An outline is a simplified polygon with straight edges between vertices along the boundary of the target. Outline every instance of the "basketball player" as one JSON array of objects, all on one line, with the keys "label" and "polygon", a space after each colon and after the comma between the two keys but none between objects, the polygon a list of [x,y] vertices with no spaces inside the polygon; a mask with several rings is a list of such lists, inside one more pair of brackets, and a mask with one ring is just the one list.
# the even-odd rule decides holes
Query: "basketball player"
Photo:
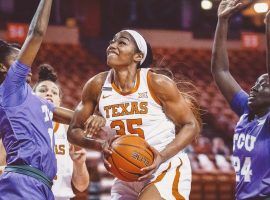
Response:
[{"label": "basketball player", "polygon": [[36,96],[27,82],[31,77],[31,66],[35,58],[47,29],[52,2],[52,0],[41,0],[30,25],[27,37],[21,49],[20,50],[9,44],[0,40],[0,135],[7,153],[7,168],[6,166],[4,172],[0,177],[0,200],[21,199],[36,199],[43,200],[54,199],[51,189],[52,181],[56,174],[56,161],[53,149],[54,145],[52,123],[52,115],[56,121],[64,123],[69,123],[73,112],[69,110],[52,106],[53,104]]},{"label": "basketball player", "polygon": [[[236,174],[236,199],[265,200],[270,198],[270,158],[270,153],[269,149],[270,145],[270,95],[269,74],[262,74],[257,80],[255,84],[251,89],[249,95],[245,92],[232,76],[229,70],[229,62],[226,48],[226,44],[228,28],[228,23],[230,16],[240,8],[242,4],[240,0],[222,0],[218,9],[218,19],[212,55],[212,63],[211,70],[215,81],[221,92],[233,110],[240,118],[236,126],[233,141],[233,162]],[[269,56],[270,28],[270,16],[268,11],[266,19],[268,50],[268,56]],[[269,73],[269,57],[268,58],[267,68]]]},{"label": "basketball player", "polygon": [[[68,137],[71,143],[85,147],[93,145],[93,140],[89,140],[85,138],[83,129],[86,118],[94,112],[96,106],[98,106],[100,112],[107,121],[107,126],[116,131],[118,135],[135,134],[143,138],[151,145],[155,155],[154,164],[142,170],[145,174],[136,182],[129,183],[116,179],[111,192],[111,199],[130,199],[152,200],[169,199],[188,199],[191,186],[191,170],[189,160],[183,149],[199,134],[200,126],[198,121],[192,111],[191,106],[191,102],[185,99],[179,91],[174,81],[163,75],[156,73],[148,68],[152,61],[152,55],[150,47],[139,33],[133,30],[123,30],[116,34],[107,49],[107,63],[111,70],[107,72],[100,73],[89,80],[84,87],[82,95],[82,100],[76,110],[68,132]],[[176,136],[175,133],[175,125],[182,127]],[[110,166],[105,158],[104,162],[107,169],[110,170]],[[94,135],[95,129],[91,128],[88,130]],[[108,152],[105,142],[105,151]],[[93,126],[90,121],[89,127]]]},{"label": "basketball player", "polygon": [[[53,182],[52,190],[56,200],[65,200],[75,197],[74,193],[72,189],[72,184],[76,190],[81,192],[85,191],[88,187],[89,183],[89,176],[85,162],[86,160],[86,150],[76,147],[76,152],[74,146],[69,144],[67,140],[67,126],[56,122],[54,122],[55,151],[57,163],[57,173],[56,177]],[[35,85],[34,90],[37,95],[51,102],[56,106],[60,106],[61,100],[61,93],[59,84],[57,82],[57,75],[52,66],[46,64],[40,65],[38,84]]]}]

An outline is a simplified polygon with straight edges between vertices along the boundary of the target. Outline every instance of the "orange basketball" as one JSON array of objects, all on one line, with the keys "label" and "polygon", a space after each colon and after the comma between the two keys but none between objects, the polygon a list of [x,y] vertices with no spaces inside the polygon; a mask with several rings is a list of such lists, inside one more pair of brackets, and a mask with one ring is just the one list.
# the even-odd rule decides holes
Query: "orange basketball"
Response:
[{"label": "orange basketball", "polygon": [[129,182],[137,181],[137,180],[143,173],[139,170],[145,167],[149,166],[153,163],[154,157],[152,151],[147,147],[149,146],[145,140],[138,136],[134,135],[125,135],[120,137],[113,141],[111,145],[112,155],[107,159],[111,165],[111,171],[115,176],[121,180]]}]

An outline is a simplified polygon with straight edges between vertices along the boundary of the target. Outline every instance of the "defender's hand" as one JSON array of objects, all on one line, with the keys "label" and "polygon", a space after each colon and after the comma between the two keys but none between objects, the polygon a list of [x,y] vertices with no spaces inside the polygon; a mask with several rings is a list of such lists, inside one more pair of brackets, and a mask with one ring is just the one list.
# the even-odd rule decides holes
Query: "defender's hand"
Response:
[{"label": "defender's hand", "polygon": [[222,0],[218,8],[218,18],[223,19],[229,19],[232,14],[239,10],[239,9],[243,4],[242,5],[241,0]]},{"label": "defender's hand", "polygon": [[76,146],[75,148],[75,146],[70,144],[69,154],[72,160],[75,164],[81,164],[85,163],[86,159],[86,150],[82,148]]}]

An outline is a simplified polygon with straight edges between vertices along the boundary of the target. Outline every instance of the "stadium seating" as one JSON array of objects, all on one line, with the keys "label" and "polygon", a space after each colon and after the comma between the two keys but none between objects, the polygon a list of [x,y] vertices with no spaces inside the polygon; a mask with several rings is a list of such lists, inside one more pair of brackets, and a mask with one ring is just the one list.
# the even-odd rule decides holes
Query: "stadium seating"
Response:
[{"label": "stadium seating", "polygon": [[[87,80],[99,72],[104,71],[106,65],[102,65],[98,59],[90,54],[80,46],[74,45],[47,44],[42,45],[37,57],[36,61],[33,66],[38,66],[43,63],[47,63],[52,65],[58,73],[59,81],[64,95],[63,98],[63,105],[69,108],[74,108],[77,104],[80,99],[81,94],[83,86]],[[34,77],[33,78],[33,83],[36,81],[37,77],[36,75],[37,69],[34,67],[33,70]]]}]

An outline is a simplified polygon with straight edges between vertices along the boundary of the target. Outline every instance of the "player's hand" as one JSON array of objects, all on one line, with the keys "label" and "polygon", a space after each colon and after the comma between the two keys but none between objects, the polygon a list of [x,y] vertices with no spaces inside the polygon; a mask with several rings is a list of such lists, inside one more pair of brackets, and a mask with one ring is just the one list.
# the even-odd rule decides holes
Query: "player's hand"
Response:
[{"label": "player's hand", "polygon": [[141,169],[141,171],[145,174],[143,175],[137,179],[139,180],[137,181],[142,181],[152,178],[152,176],[154,173],[158,168],[162,162],[162,158],[160,153],[154,148],[150,146],[149,147],[153,153],[154,155],[154,160],[152,164],[152,165],[149,166]]},{"label": "player's hand", "polygon": [[98,115],[91,115],[87,120],[84,125],[85,126],[84,133],[86,137],[90,137],[98,133],[101,129],[101,128],[105,126],[106,122],[105,118],[102,117]]},{"label": "player's hand", "polygon": [[242,5],[241,0],[222,0],[218,8],[218,18],[221,19],[229,19],[232,14],[239,10],[239,9],[243,4]]},{"label": "player's hand", "polygon": [[107,141],[104,143],[102,153],[103,151],[103,157],[104,165],[108,172],[111,172],[111,165],[108,160],[108,159],[112,154],[111,143],[116,139],[120,137],[120,135],[115,135],[113,138],[108,141]]},{"label": "player's hand", "polygon": [[72,160],[75,164],[84,164],[86,160],[86,150],[82,148],[76,146],[76,148],[74,145],[70,144],[69,153],[70,156]]}]

